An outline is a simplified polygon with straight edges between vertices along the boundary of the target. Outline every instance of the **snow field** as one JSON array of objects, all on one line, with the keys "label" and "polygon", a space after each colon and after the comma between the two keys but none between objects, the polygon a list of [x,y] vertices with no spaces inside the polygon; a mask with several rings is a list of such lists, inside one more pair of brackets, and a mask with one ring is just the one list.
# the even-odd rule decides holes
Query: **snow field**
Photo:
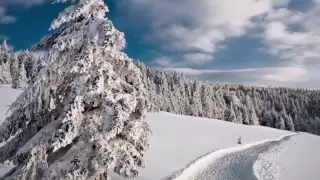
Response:
[{"label": "snow field", "polygon": [[[142,169],[140,180],[152,180],[163,179],[185,167],[196,159],[216,150],[226,148],[238,146],[237,141],[240,135],[242,139],[242,144],[246,144],[264,140],[267,139],[276,139],[285,135],[292,134],[291,132],[258,126],[249,126],[222,121],[204,118],[185,116],[162,112],[158,113],[149,113],[147,116],[148,121],[153,129],[154,133],[150,140],[151,148],[146,154],[146,168]],[[114,176],[114,180],[123,180],[120,177]]]}]

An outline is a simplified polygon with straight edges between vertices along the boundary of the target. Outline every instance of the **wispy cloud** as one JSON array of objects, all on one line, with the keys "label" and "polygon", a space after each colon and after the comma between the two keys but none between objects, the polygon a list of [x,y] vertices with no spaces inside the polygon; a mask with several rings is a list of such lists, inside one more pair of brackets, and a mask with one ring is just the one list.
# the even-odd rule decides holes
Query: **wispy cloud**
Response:
[{"label": "wispy cloud", "polygon": [[35,5],[39,5],[45,2],[49,2],[49,0],[0,0],[0,24],[8,24],[13,23],[17,21],[17,19],[15,16],[8,14],[7,9],[8,7],[12,6],[16,6],[20,8],[23,7],[30,7]]},{"label": "wispy cloud", "polygon": [[12,16],[7,14],[6,9],[4,7],[0,6],[0,24],[8,24],[12,23],[16,21],[16,17]]},{"label": "wispy cloud", "polygon": [[314,0],[314,6],[307,11],[303,13],[299,11],[295,10],[283,10],[278,12],[274,12],[273,15],[266,18],[265,29],[265,33],[264,40],[268,48],[269,52],[282,58],[288,60],[293,61],[298,64],[305,64],[309,61],[312,61],[316,59],[320,59],[320,22],[319,18],[320,12],[320,1]]},{"label": "wispy cloud", "polygon": [[53,2],[53,0],[1,0],[0,2],[0,6],[5,6],[5,7],[9,6],[13,6],[14,4],[14,6],[18,5],[21,6],[25,6],[29,7],[35,5],[39,5],[45,2],[51,2],[49,1]]},{"label": "wispy cloud", "polygon": [[151,61],[151,65],[155,65],[159,67],[175,67],[177,62],[173,60],[175,59],[172,58],[167,56],[160,56],[155,58],[154,58],[152,62]]},{"label": "wispy cloud", "polygon": [[[320,0],[307,0],[303,2],[310,5],[301,7],[301,3],[295,4],[299,0],[244,0],[240,1],[228,0],[160,0],[131,0],[120,3],[124,14],[127,13],[134,18],[138,18],[148,30],[145,34],[149,43],[152,43],[161,48],[162,55],[156,57],[151,64],[155,66],[162,67],[173,68],[177,70],[185,70],[190,74],[200,77],[210,79],[214,77],[221,80],[225,79],[229,81],[240,79],[239,81],[246,82],[273,84],[283,83],[284,84],[291,84],[301,83],[306,86],[315,85],[310,81],[320,81],[320,77],[317,79],[317,73],[320,66]],[[264,62],[267,66],[274,67],[283,67],[279,68],[248,69],[225,71],[201,70],[201,71],[191,68],[205,69],[207,64],[214,62],[216,53],[217,55],[221,50],[228,52],[227,43],[238,37],[244,37],[242,36],[253,37],[263,45],[251,50],[265,54],[266,52],[276,58],[272,63]],[[257,51],[264,48],[263,52]],[[201,72],[199,75],[194,72]],[[224,61],[220,57],[219,61]]]},{"label": "wispy cloud", "polygon": [[195,53],[189,52],[191,53],[186,53],[182,55],[178,55],[170,57],[171,56],[160,55],[156,56],[149,64],[149,65],[159,67],[166,68],[187,67],[191,66],[192,67],[200,67],[205,64],[213,60],[214,58],[212,54],[206,53]]},{"label": "wispy cloud", "polygon": [[6,39],[7,40],[11,37],[1,34],[0,35],[0,41],[2,41]]},{"label": "wispy cloud", "polygon": [[213,60],[214,58],[212,54],[204,53],[188,53],[183,56],[185,61],[190,64],[200,65],[204,64]]},{"label": "wispy cloud", "polygon": [[260,85],[266,85],[264,86],[273,85],[290,86],[295,87],[300,84],[305,82],[309,80],[308,74],[306,70],[300,67],[274,67],[270,68],[245,69],[225,70],[204,70],[184,68],[168,68],[171,70],[183,73],[190,76],[196,77],[201,80],[207,80],[234,83],[240,83]]},{"label": "wispy cloud", "polygon": [[[181,57],[190,63],[191,57],[195,56],[194,61],[198,62],[200,56],[201,62],[210,62],[215,58],[209,58],[208,54],[212,54],[220,50],[224,43],[228,38],[237,37],[245,34],[248,29],[255,26],[254,17],[263,15],[272,10],[273,7],[280,7],[288,5],[288,0],[262,0],[264,1],[248,0],[237,1],[231,0],[180,0],[133,0],[123,2],[122,6],[126,7],[126,11],[132,14],[145,14],[139,18],[145,18],[151,30],[147,35],[149,41],[160,45],[166,51],[184,53],[186,54]],[[189,56],[190,51],[196,54]]]}]

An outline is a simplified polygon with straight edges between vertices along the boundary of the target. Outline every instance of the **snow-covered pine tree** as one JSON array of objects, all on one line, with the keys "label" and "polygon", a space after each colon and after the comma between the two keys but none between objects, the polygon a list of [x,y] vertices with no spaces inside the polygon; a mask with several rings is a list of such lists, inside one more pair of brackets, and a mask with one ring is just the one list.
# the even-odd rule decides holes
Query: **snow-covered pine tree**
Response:
[{"label": "snow-covered pine tree", "polygon": [[201,92],[200,85],[198,81],[194,80],[194,81],[191,86],[191,95],[190,100],[191,112],[193,116],[198,116],[202,117],[203,115],[202,109],[201,96]]},{"label": "snow-covered pine tree", "polygon": [[259,123],[259,119],[256,114],[254,107],[252,105],[250,112],[250,124],[253,125],[258,125]]},{"label": "snow-covered pine tree", "polygon": [[10,63],[10,72],[12,80],[12,88],[18,88],[19,80],[20,71],[19,66],[18,54],[16,53],[12,53],[12,54],[9,61]]},{"label": "snow-covered pine tree", "polygon": [[206,84],[202,84],[201,87],[201,97],[202,107],[203,115],[204,117],[213,118],[214,116],[214,104],[210,95],[210,87]]},{"label": "snow-covered pine tree", "polygon": [[138,60],[137,64],[136,64],[139,69],[140,69],[142,78],[142,82],[143,82],[146,88],[147,94],[148,92],[148,97],[147,97],[149,102],[148,111],[152,112],[156,112],[160,111],[158,107],[153,103],[151,102],[155,102],[151,99],[156,98],[156,94],[154,94],[155,90],[152,89],[153,85],[150,81],[150,79],[148,75],[148,71],[146,70],[149,70],[144,63],[142,63]]},{"label": "snow-covered pine tree", "polygon": [[28,84],[32,84],[33,82],[33,80],[37,74],[36,70],[38,61],[39,59],[39,57],[33,53],[32,53],[28,51],[24,52],[24,53],[26,57],[25,58],[24,65],[26,73],[27,81]]},{"label": "snow-covered pine tree", "polygon": [[234,106],[232,102],[231,103],[228,110],[227,108],[225,111],[225,120],[231,122],[237,122],[236,115],[235,116]]},{"label": "snow-covered pine tree", "polygon": [[[287,118],[285,120],[287,130],[294,131],[295,131],[294,126],[294,124],[292,120],[291,116],[286,116]],[[318,134],[319,132],[320,128],[319,130],[318,128]],[[320,121],[317,122],[319,122],[320,124]],[[319,120],[319,118],[317,119]]]},{"label": "snow-covered pine tree", "polygon": [[7,44],[7,40],[5,38],[1,47],[1,49],[8,52],[9,50],[9,48]]},{"label": "snow-covered pine tree", "polygon": [[10,84],[11,82],[11,78],[9,70],[9,65],[5,63],[1,63],[3,64],[0,64],[0,84]]},{"label": "snow-covered pine tree", "polygon": [[26,57],[26,53],[22,52],[15,52],[12,56],[11,61],[10,59],[11,65],[10,70],[12,78],[12,88],[19,88],[24,89],[28,87],[28,84],[27,73],[24,65]]},{"label": "snow-covered pine tree", "polygon": [[12,80],[10,72],[10,65],[9,61],[10,55],[9,49],[7,45],[6,40],[4,40],[2,45],[0,45],[0,84],[10,84]]},{"label": "snow-covered pine tree", "polygon": [[[1,179],[58,179],[97,180],[108,179],[108,171],[112,171],[124,177],[138,177],[138,168],[144,166],[144,154],[148,147],[148,137],[151,133],[150,127],[144,120],[148,102],[145,98],[146,94],[141,78],[140,72],[129,57],[121,51],[125,45],[124,35],[113,27],[112,22],[104,17],[108,9],[103,0],[79,0],[62,12],[57,19],[52,22],[51,29],[61,28],[56,33],[43,39],[34,49],[47,51],[46,65],[40,71],[33,84],[26,89],[11,106],[10,110],[13,112],[0,127],[0,142],[7,142],[0,149],[0,163],[9,160],[13,160],[15,167]],[[56,0],[56,2],[65,2],[68,0]]]},{"label": "snow-covered pine tree", "polygon": [[20,62],[22,63],[19,63],[17,71],[16,69],[15,77],[12,82],[12,87],[15,88],[26,89],[28,86],[28,82],[27,73],[25,69],[24,62]]}]

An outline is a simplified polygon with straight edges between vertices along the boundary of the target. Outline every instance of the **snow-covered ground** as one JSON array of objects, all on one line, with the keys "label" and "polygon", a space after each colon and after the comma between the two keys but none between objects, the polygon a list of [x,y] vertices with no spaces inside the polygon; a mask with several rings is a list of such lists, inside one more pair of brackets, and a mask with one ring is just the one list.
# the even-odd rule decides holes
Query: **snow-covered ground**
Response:
[{"label": "snow-covered ground", "polygon": [[[236,180],[236,179],[247,180],[255,179],[254,174],[262,179],[275,179],[277,176],[263,176],[267,169],[268,173],[276,167],[280,172],[273,171],[278,175],[280,180],[299,180],[303,179],[314,180],[318,180],[320,176],[320,172],[318,168],[320,164],[320,137],[303,133],[294,136],[289,138],[287,136],[294,133],[258,126],[247,126],[216,120],[178,115],[162,112],[158,113],[149,113],[147,119],[151,125],[155,134],[151,138],[151,148],[146,155],[146,168],[141,170],[141,180],[160,180],[173,179],[188,180],[188,176],[183,178],[183,174],[186,172],[197,174],[196,179],[200,180],[208,179],[212,180],[221,178]],[[8,86],[0,86],[0,121],[4,120],[6,111],[8,107],[18,95],[19,91],[10,89]],[[242,140],[242,145],[236,144],[240,135]],[[123,179],[114,175],[113,180],[121,180]],[[5,168],[0,165],[0,175]],[[281,144],[281,148],[276,148]],[[281,151],[283,153],[273,153]],[[281,139],[284,135],[285,139]]]},{"label": "snow-covered ground", "polygon": [[[169,175],[185,167],[186,165],[202,156],[214,151],[220,149],[238,146],[237,141],[239,136],[241,136],[243,144],[251,143],[268,139],[276,139],[284,135],[292,134],[291,132],[258,126],[247,126],[223,121],[194,117],[173,114],[169,113],[161,112],[159,113],[151,113],[147,115],[148,120],[152,127],[155,134],[151,138],[151,149],[146,155],[146,168],[141,171],[141,179],[145,180],[164,179]],[[116,180],[121,180],[121,178],[116,178]]]},{"label": "snow-covered ground", "polygon": [[2,121],[6,115],[7,110],[8,108],[11,104],[17,97],[21,92],[20,90],[11,89],[9,85],[0,85],[0,122],[2,122]]},{"label": "snow-covered ground", "polygon": [[298,135],[293,137],[288,141],[283,144],[284,148],[280,156],[276,156],[268,158],[271,162],[278,165],[280,170],[279,179],[282,180],[320,180],[320,136],[316,136],[311,134],[305,133],[301,133]]},{"label": "snow-covered ground", "polygon": [[[11,104],[21,92],[22,91],[11,89],[9,85],[0,85],[0,124],[1,124],[7,115],[7,112],[8,108]],[[10,170],[7,165],[1,165],[0,163],[0,178],[2,174],[9,171],[7,170]],[[0,143],[0,148],[3,144],[4,143]]]}]

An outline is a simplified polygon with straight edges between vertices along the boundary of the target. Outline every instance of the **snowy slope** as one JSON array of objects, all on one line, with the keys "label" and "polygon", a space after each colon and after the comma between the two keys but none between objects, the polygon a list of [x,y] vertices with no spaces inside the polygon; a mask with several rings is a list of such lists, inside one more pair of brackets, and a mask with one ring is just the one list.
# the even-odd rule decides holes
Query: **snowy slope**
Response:
[{"label": "snowy slope", "polygon": [[9,85],[0,85],[0,122],[2,122],[2,121],[6,115],[6,113],[8,108],[15,99],[20,93],[22,91],[11,89]]},{"label": "snowy slope", "polygon": [[[8,108],[15,99],[20,93],[22,91],[11,89],[9,85],[0,85],[0,124],[2,123],[5,118],[6,117]],[[1,165],[0,163],[0,178],[2,174],[9,171],[7,170],[10,170],[7,165]],[[1,147],[3,143],[0,143],[0,147]]]},{"label": "snowy slope", "polygon": [[282,180],[319,180],[320,178],[320,136],[316,136],[311,134],[305,133],[301,133],[298,135],[293,137],[288,141],[283,144],[284,148],[282,155],[269,157],[268,160],[273,163],[278,165],[280,170],[279,179]]},{"label": "snowy slope", "polygon": [[[256,180],[256,175],[254,169],[255,162],[261,153],[266,152],[270,149],[276,148],[286,140],[290,139],[291,136],[284,136],[277,139],[271,140],[265,140],[236,147],[227,148],[218,150],[211,153],[199,159],[193,163],[181,172],[170,177],[166,180],[200,180],[209,179],[213,180],[217,179],[230,180]],[[273,171],[268,171],[269,174],[273,174]]]},{"label": "snowy slope", "polygon": [[[192,162],[198,162],[198,158],[203,157],[209,161],[210,167],[220,163],[226,159],[232,160],[235,157],[244,157],[245,162],[238,164],[242,168],[248,167],[252,169],[254,165],[256,158],[265,160],[266,159],[273,164],[279,164],[280,174],[280,180],[302,180],[300,179],[317,180],[320,175],[318,169],[320,158],[320,137],[302,133],[283,143],[284,149],[284,153],[277,156],[268,156],[269,152],[265,154],[259,154],[264,150],[278,143],[274,140],[293,133],[279,130],[258,126],[247,126],[216,120],[178,115],[161,112],[159,113],[149,113],[147,118],[152,127],[155,134],[151,138],[151,148],[146,155],[146,168],[141,171],[141,180],[150,180],[165,179],[172,174],[179,174],[179,170],[185,170],[185,167]],[[10,89],[8,86],[0,86],[0,121],[4,119],[6,110],[10,104],[18,95],[19,91]],[[206,158],[216,152],[229,152],[211,159]],[[227,163],[222,164],[225,168],[229,168],[233,161],[226,161]],[[239,136],[241,136],[243,145],[239,146],[237,142]],[[0,176],[6,168],[0,165]],[[114,174],[113,180],[123,180]],[[197,179],[205,179],[201,177]],[[216,150],[223,149],[221,151]]]},{"label": "snowy slope", "polygon": [[[191,117],[161,112],[159,113],[150,113],[147,117],[154,131],[155,135],[151,137],[151,150],[146,155],[146,168],[141,171],[141,179],[146,180],[162,179],[165,178],[172,173],[183,168],[192,161],[213,151],[219,149],[238,146],[237,141],[238,137],[241,136],[243,145],[244,144],[255,142],[267,139],[276,139],[284,135],[291,134],[291,132],[274,129],[258,126],[246,126],[222,121],[203,118]],[[116,178],[116,180],[121,180],[121,178]]]}]

